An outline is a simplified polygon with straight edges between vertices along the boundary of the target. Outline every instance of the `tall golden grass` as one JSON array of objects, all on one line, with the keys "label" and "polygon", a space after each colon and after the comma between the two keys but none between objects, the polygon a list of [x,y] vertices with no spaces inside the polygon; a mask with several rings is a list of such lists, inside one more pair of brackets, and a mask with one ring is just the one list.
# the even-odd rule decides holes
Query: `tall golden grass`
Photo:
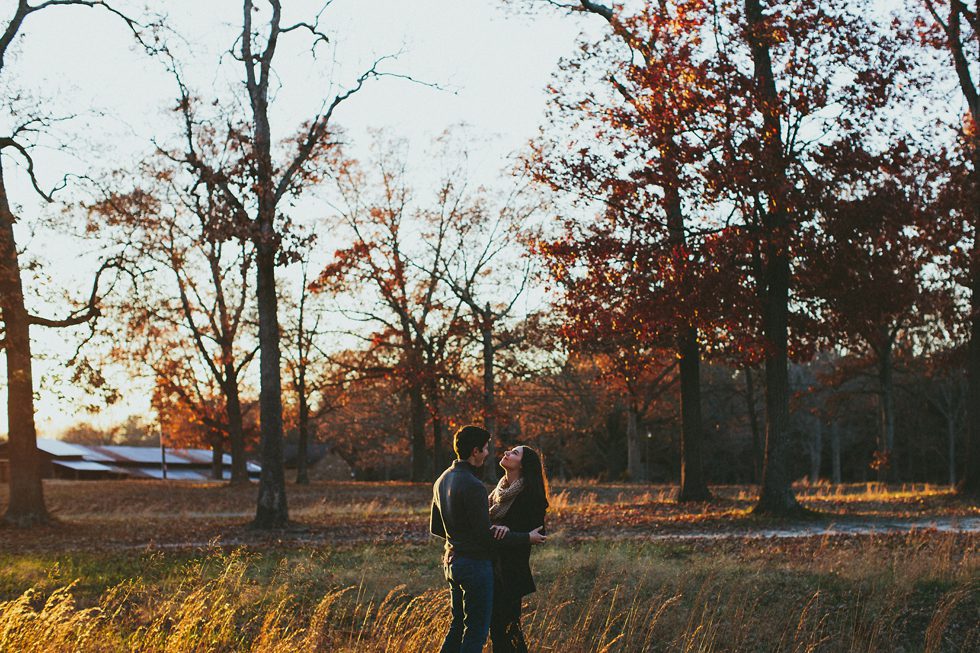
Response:
[{"label": "tall golden grass", "polygon": [[[629,546],[592,546],[544,551],[536,562],[544,571],[539,591],[527,601],[524,625],[533,650],[568,653],[664,651],[927,652],[980,650],[980,583],[974,550],[951,556],[946,546],[925,550],[912,534],[904,547],[892,548],[873,543],[858,551],[817,550],[812,571],[776,569],[760,561],[709,563],[697,558],[657,559],[640,556]],[[268,578],[254,574],[259,554],[215,552],[182,567],[177,581],[152,584],[137,577],[109,588],[94,605],[80,605],[74,583],[43,593],[34,588],[0,605],[0,651],[20,652],[157,651],[249,651],[428,652],[438,650],[449,616],[447,593],[441,587],[410,592],[403,584],[372,594],[367,586],[386,587],[381,568],[365,569],[372,582],[315,593],[303,584],[304,568],[285,558]]]}]

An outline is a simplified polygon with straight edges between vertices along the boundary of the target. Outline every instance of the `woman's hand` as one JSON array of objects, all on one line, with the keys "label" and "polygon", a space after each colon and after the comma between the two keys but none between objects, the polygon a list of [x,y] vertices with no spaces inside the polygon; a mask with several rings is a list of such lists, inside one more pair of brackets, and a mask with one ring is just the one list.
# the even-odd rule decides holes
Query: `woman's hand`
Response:
[{"label": "woman's hand", "polygon": [[498,540],[503,539],[510,530],[507,526],[499,525],[493,525],[490,530],[493,537]]},{"label": "woman's hand", "polygon": [[545,543],[546,539],[546,535],[540,532],[544,529],[544,526],[540,526],[529,533],[529,539],[531,544],[541,544]]}]

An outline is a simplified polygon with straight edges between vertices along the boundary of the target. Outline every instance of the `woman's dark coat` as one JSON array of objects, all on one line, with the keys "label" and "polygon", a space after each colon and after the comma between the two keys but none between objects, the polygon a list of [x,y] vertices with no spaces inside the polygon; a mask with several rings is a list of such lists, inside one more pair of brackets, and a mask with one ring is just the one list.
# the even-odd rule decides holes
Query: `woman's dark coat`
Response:
[{"label": "woman's dark coat", "polygon": [[[503,588],[509,595],[520,597],[534,592],[536,588],[531,572],[529,563],[531,544],[527,544],[505,547],[498,547],[498,556],[495,566],[495,571]],[[544,503],[536,499],[527,492],[523,490],[515,499],[509,510],[497,524],[506,526],[514,533],[527,533],[544,525],[545,509]]]}]

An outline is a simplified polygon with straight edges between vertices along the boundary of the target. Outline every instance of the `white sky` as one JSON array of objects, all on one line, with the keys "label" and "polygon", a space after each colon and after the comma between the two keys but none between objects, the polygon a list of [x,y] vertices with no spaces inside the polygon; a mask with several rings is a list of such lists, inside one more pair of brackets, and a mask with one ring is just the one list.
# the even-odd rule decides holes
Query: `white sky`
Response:
[{"label": "white sky", "polygon": [[[281,137],[336,91],[329,79],[343,87],[380,55],[402,52],[383,69],[440,85],[439,90],[392,78],[374,81],[339,110],[335,121],[347,130],[355,153],[366,152],[371,130],[379,128],[410,140],[413,152],[421,150],[445,128],[464,122],[474,139],[471,167],[475,179],[492,180],[508,165],[508,158],[532,137],[544,116],[545,88],[560,56],[572,54],[580,29],[600,29],[598,21],[543,12],[531,17],[510,12],[504,2],[490,0],[336,0],[323,16],[320,27],[333,36],[333,43],[319,49],[317,62],[303,55],[309,38],[298,32],[283,39],[276,68],[282,83],[274,116]],[[77,7],[48,9],[28,17],[15,58],[8,60],[1,84],[6,94],[11,87],[30,92],[31,99],[53,115],[78,115],[57,128],[60,141],[70,146],[70,155],[41,148],[34,157],[41,177],[53,185],[65,172],[94,173],[130,163],[149,147],[149,139],[172,134],[174,86],[161,65],[138,50],[121,22],[103,11]],[[224,71],[218,72],[217,57],[231,46],[240,27],[241,2],[228,0],[170,0],[165,4],[170,26],[188,41],[176,44],[191,84],[204,93],[225,90],[238,81],[239,69],[226,57]],[[65,204],[44,207],[30,192],[21,173],[4,159],[10,195],[22,219],[16,234],[26,257],[40,260],[49,279],[42,292],[86,295],[91,277],[85,273],[98,255],[99,244],[72,239],[43,228],[31,234],[39,218],[59,216]],[[147,393],[136,386],[125,404],[96,415],[79,412],[87,397],[53,380],[60,370],[59,360],[72,348],[81,331],[50,332],[35,326],[35,387],[38,391],[38,434],[48,436],[81,419],[105,426],[148,409]],[[290,0],[284,22],[313,17],[321,2]],[[40,312],[64,315],[65,303],[48,301],[34,306]],[[5,25],[15,5],[13,0],[0,0],[0,20]],[[141,4],[121,1],[115,5],[139,16]],[[63,202],[75,199],[69,190],[59,195]],[[0,117],[5,130],[11,118]]]}]

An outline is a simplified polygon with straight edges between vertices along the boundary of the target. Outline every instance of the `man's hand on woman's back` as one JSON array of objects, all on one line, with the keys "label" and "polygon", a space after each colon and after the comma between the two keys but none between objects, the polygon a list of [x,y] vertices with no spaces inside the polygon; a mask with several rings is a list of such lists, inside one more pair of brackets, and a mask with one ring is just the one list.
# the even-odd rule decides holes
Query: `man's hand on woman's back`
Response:
[{"label": "man's hand on woman's back", "polygon": [[[546,536],[541,532],[545,526],[541,526],[528,533],[530,544],[542,544],[546,542]],[[492,534],[495,539],[499,540],[504,538],[510,530],[507,526],[501,525],[493,525],[490,529]]]},{"label": "man's hand on woman's back", "polygon": [[529,539],[531,544],[542,544],[546,542],[546,536],[541,532],[544,528],[543,524],[529,533]]}]

